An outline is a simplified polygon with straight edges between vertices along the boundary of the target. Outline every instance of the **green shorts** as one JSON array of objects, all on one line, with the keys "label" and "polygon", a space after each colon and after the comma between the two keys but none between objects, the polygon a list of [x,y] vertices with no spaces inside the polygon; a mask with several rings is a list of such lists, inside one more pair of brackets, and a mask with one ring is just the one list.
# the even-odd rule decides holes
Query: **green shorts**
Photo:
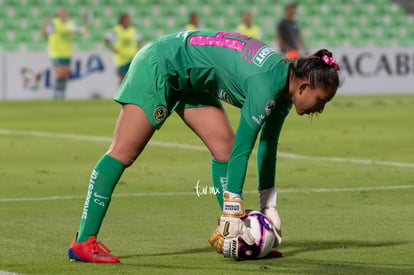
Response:
[{"label": "green shorts", "polygon": [[122,75],[126,74],[130,66],[131,62],[128,63],[117,67],[117,75]]},{"label": "green shorts", "polygon": [[185,91],[185,92],[177,90],[170,86],[166,77],[159,70],[157,56],[157,46],[152,43],[149,43],[142,48],[132,61],[129,69],[114,98],[114,100],[122,104],[135,104],[143,109],[153,127],[158,130],[169,116],[175,109],[190,108],[213,106],[222,108],[221,102],[213,95],[207,92]]},{"label": "green shorts", "polygon": [[212,106],[217,107],[221,109],[223,108],[221,103],[219,99],[213,95],[207,92],[184,92],[181,98],[177,103],[174,109],[198,108],[203,107],[207,107]]},{"label": "green shorts", "polygon": [[71,62],[71,58],[51,58],[53,66],[65,65],[69,65]]}]

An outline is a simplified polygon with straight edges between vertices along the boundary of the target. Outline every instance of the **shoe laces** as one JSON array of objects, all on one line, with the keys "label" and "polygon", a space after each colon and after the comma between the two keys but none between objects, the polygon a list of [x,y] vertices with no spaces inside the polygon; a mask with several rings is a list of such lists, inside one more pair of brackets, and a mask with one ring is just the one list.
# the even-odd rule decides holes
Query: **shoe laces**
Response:
[{"label": "shoe laces", "polygon": [[104,244],[100,242],[96,242],[94,246],[93,251],[96,254],[98,254],[103,252],[104,254],[108,254],[110,251]]}]

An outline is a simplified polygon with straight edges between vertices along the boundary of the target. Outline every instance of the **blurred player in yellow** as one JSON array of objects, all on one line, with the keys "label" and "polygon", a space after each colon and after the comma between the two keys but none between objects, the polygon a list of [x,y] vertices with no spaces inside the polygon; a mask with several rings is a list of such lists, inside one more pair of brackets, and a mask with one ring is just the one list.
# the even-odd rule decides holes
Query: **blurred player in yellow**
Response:
[{"label": "blurred player in yellow", "polygon": [[245,12],[242,16],[242,23],[237,26],[236,31],[237,32],[257,39],[261,39],[262,35],[261,29],[259,25],[255,24],[253,24],[252,14],[249,12]]},{"label": "blurred player in yellow", "polygon": [[184,30],[191,31],[203,29],[203,27],[200,23],[200,21],[199,14],[196,12],[194,12],[190,14],[189,20],[188,24],[184,27]]},{"label": "blurred player in yellow", "polygon": [[121,14],[119,18],[119,23],[114,26],[111,30],[106,33],[105,40],[105,44],[114,54],[114,62],[117,69],[117,73],[119,77],[120,84],[129,68],[131,62],[133,58],[141,46],[142,39],[140,34],[135,27],[131,26],[131,20],[129,14]]},{"label": "blurred player in yellow", "polygon": [[73,20],[69,20],[67,16],[67,12],[64,8],[60,7],[57,11],[56,17],[52,19],[49,17],[45,18],[42,32],[43,36],[48,38],[48,54],[52,61],[55,81],[54,82],[54,99],[61,99],[65,98],[66,85],[69,77],[70,65],[73,51],[74,39],[75,34],[82,34],[86,33],[88,21],[87,19],[87,15],[84,16],[82,26],[77,26]]}]

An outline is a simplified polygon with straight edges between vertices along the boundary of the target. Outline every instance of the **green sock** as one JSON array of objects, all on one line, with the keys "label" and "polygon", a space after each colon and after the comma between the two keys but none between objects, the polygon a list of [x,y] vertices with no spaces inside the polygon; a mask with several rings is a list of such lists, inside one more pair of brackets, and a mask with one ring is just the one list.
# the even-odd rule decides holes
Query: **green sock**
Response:
[{"label": "green sock", "polygon": [[61,79],[57,78],[59,79],[55,79],[54,94],[54,98],[57,99],[64,99],[65,95],[66,87],[67,80],[65,79]]},{"label": "green sock", "polygon": [[222,210],[223,204],[223,192],[227,190],[227,168],[228,162],[218,161],[214,159],[212,159],[212,178],[214,187],[216,191],[215,194],[216,197],[219,205]]},{"label": "green sock", "polygon": [[97,235],[109,205],[114,188],[126,167],[122,163],[108,155],[104,155],[97,163],[91,175],[89,183],[88,190],[82,214],[80,226],[78,233],[77,242],[84,242],[91,236]]}]

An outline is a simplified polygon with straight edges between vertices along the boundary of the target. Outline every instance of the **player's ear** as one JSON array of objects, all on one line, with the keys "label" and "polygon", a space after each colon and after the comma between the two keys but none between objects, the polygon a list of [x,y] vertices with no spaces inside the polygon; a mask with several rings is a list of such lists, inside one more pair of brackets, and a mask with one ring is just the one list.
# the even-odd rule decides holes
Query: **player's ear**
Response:
[{"label": "player's ear", "polygon": [[305,89],[309,86],[311,85],[306,81],[302,81],[299,86],[299,94],[302,94]]}]

